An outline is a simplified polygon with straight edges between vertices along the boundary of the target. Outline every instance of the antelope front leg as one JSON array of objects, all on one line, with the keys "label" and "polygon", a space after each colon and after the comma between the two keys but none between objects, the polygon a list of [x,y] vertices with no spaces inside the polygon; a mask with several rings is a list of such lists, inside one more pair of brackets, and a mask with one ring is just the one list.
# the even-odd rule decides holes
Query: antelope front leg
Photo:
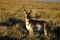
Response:
[{"label": "antelope front leg", "polygon": [[33,31],[29,31],[29,36],[32,37],[34,36],[34,32]]},{"label": "antelope front leg", "polygon": [[46,23],[44,23],[44,30],[45,36],[48,36],[47,33]]},{"label": "antelope front leg", "polygon": [[32,27],[33,27],[30,23],[29,25],[29,36],[32,37],[34,36],[34,32]]}]

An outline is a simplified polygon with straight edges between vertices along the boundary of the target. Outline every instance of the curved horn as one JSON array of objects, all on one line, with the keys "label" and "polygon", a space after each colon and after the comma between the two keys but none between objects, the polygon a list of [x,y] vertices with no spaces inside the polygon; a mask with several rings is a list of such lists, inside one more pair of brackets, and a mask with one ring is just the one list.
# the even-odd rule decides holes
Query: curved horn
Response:
[{"label": "curved horn", "polygon": [[32,13],[33,5],[29,13],[30,15]]},{"label": "curved horn", "polygon": [[25,8],[23,5],[24,12],[25,11],[27,13],[28,13]]}]

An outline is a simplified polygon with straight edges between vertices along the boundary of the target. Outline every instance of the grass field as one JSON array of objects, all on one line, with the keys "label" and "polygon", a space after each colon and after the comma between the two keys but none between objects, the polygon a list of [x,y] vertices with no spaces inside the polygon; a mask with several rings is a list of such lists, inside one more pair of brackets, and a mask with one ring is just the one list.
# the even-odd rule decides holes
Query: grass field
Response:
[{"label": "grass field", "polygon": [[[34,39],[29,38],[28,33],[26,29],[24,29],[24,25],[23,27],[24,23],[25,19],[24,21],[25,15],[25,13],[23,9],[23,4],[28,12],[31,8],[33,5],[33,9],[31,14],[32,18],[32,19],[37,20],[43,20],[47,21],[47,22],[52,24],[52,27],[53,29],[57,27],[58,25],[60,28],[60,2],[27,2],[13,1],[8,0],[6,1],[2,1],[0,0],[0,22],[8,22],[9,18],[15,18],[15,19],[23,21],[23,22],[19,24],[19,23],[14,24],[16,25],[10,26],[3,26],[3,23],[1,27],[0,25],[0,39],[2,40],[6,39],[4,40],[40,40],[39,32],[38,34],[37,32],[38,36],[37,38],[32,38]],[[53,37],[56,36],[52,34],[51,37]],[[54,40],[58,40],[57,39],[59,40],[60,39],[58,38]],[[50,39],[48,40],[52,40],[54,39]],[[60,32],[60,31],[59,30],[59,32]],[[54,36],[52,36],[52,35],[53,35]],[[55,37],[55,38],[56,38],[57,37]],[[43,40],[43,39],[42,38],[42,40]]]}]

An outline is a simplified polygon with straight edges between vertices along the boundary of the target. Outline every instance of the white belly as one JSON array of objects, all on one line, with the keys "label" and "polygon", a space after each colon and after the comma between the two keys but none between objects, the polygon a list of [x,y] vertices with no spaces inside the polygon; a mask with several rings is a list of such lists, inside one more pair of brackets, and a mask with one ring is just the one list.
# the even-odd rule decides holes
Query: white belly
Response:
[{"label": "white belly", "polygon": [[43,31],[43,26],[41,25],[36,24],[34,27],[35,31]]}]

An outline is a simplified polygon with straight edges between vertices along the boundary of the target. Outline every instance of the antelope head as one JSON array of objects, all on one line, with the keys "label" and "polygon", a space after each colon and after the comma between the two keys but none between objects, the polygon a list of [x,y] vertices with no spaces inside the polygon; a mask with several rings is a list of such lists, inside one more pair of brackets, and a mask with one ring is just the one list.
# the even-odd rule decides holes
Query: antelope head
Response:
[{"label": "antelope head", "polygon": [[29,12],[26,10],[24,6],[23,7],[23,8],[26,14],[24,15],[29,19],[32,17],[30,15],[32,12],[33,7],[31,8]]}]

